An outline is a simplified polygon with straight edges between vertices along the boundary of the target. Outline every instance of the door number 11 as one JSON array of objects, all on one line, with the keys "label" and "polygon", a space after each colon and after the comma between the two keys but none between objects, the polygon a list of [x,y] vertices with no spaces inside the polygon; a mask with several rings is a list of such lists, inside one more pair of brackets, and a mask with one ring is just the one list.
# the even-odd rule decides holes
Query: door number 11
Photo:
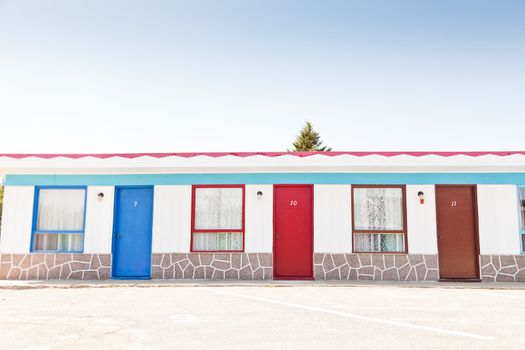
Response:
[{"label": "door number 11", "polygon": [[451,203],[451,207],[456,207],[457,205],[457,201],[452,201]]}]

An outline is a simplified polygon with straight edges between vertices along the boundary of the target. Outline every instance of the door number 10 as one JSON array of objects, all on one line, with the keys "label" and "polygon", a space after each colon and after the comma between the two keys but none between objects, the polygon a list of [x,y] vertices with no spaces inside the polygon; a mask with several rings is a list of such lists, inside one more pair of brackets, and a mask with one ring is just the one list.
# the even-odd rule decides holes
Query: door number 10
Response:
[{"label": "door number 10", "polygon": [[291,200],[290,202],[290,206],[297,206],[298,203],[297,200]]}]

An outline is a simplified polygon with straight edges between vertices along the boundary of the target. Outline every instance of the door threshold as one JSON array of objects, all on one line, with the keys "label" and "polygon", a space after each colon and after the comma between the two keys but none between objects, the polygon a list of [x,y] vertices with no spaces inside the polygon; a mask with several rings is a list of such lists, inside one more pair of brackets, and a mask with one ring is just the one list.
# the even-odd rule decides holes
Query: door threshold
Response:
[{"label": "door threshold", "polygon": [[112,276],[111,279],[116,280],[149,280],[152,278],[149,276]]},{"label": "door threshold", "polygon": [[311,281],[315,279],[311,276],[275,276],[274,275],[273,280],[292,280],[290,281],[296,280],[300,280]]},{"label": "door threshold", "polygon": [[477,278],[441,278],[437,281],[440,282],[481,282],[481,279]]}]

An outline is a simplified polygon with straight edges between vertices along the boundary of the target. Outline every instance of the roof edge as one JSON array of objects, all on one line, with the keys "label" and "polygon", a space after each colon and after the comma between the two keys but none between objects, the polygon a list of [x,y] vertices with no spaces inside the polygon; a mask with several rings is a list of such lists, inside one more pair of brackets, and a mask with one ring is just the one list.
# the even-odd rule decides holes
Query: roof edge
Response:
[{"label": "roof edge", "polygon": [[477,157],[490,155],[502,157],[516,155],[525,155],[525,151],[469,151],[465,152],[451,151],[409,151],[405,152],[401,151],[371,152],[355,151],[322,151],[318,152],[187,152],[165,153],[161,152],[157,153],[77,153],[79,154],[70,153],[0,153],[0,157],[4,157],[16,159],[30,158],[31,157],[45,159],[60,158],[58,157],[76,159],[90,157],[102,159],[117,157],[130,159],[142,157],[164,158],[173,156],[184,158],[190,158],[200,156],[210,157],[215,158],[229,156],[240,157],[240,158],[256,156],[273,157],[287,156],[302,157],[308,157],[316,155],[321,155],[331,157],[346,155],[358,157],[375,156],[391,157],[404,155],[413,157],[434,156],[444,157],[461,156]]}]

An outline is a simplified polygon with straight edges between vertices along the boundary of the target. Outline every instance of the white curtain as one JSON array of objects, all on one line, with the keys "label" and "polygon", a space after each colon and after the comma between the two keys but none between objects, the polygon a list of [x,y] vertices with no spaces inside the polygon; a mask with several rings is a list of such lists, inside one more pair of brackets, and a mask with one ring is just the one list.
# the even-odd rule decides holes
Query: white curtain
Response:
[{"label": "white curtain", "polygon": [[223,229],[227,230],[236,229],[242,229],[242,188],[197,188],[195,192],[195,229]]},{"label": "white curtain", "polygon": [[404,251],[404,234],[355,234],[354,237],[355,251],[360,252],[400,252]]},{"label": "white curtain", "polygon": [[35,234],[34,241],[34,250],[39,251],[66,251],[70,252],[75,251],[82,251],[82,234]]},{"label": "white curtain", "polygon": [[354,188],[354,226],[356,230],[403,230],[403,200],[401,188]]},{"label": "white curtain", "polygon": [[[68,231],[82,231],[84,224],[85,190],[81,189],[42,189],[39,191],[37,220],[36,231],[33,241],[33,249],[36,251],[52,251],[77,252],[82,251],[82,234],[69,234]],[[60,231],[65,233],[53,233],[41,234],[37,231],[46,231]]]},{"label": "white curtain", "polygon": [[233,250],[242,250],[242,233],[193,233],[193,250],[206,251]]},{"label": "white curtain", "polygon": [[77,231],[83,230],[84,218],[85,190],[81,189],[41,189],[39,192],[37,226],[37,231],[43,230],[64,231],[72,230]]}]

